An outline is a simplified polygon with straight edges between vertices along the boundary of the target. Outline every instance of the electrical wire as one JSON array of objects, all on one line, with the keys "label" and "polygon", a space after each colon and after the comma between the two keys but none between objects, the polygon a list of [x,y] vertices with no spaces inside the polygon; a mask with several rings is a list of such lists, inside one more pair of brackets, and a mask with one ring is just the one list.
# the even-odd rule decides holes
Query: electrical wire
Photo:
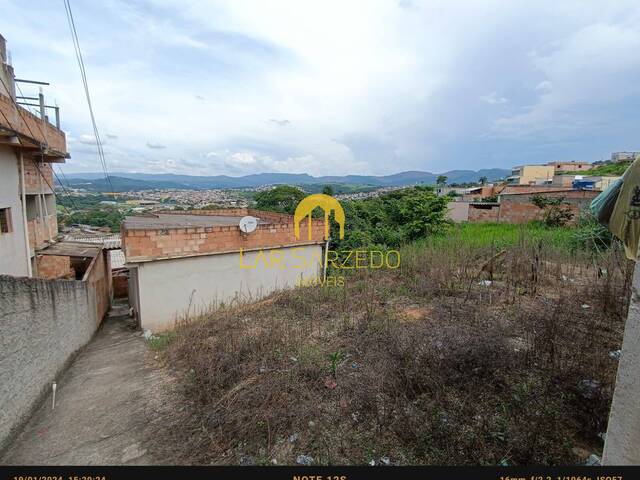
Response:
[{"label": "electrical wire", "polygon": [[[23,122],[29,131],[32,137],[39,145],[42,153],[44,151],[43,144],[38,141],[30,127],[22,115],[21,109],[13,98],[9,97],[12,101]],[[40,176],[45,182],[53,193],[55,194],[55,189],[49,182],[40,169],[35,159],[31,159]],[[8,125],[12,131],[17,132],[11,121],[7,117],[1,109],[0,112]],[[6,84],[0,76],[0,81],[6,90],[8,93],[9,91]],[[68,195],[71,202],[74,206],[77,209],[70,195],[65,190],[62,184],[64,192]],[[23,145],[22,140],[16,135],[21,146]],[[54,175],[56,174],[52,166],[51,169]],[[69,210],[63,205],[62,205],[65,210]]]},{"label": "electrical wire", "polygon": [[99,157],[106,180],[114,197],[116,194],[112,184],[108,169],[104,152],[93,110],[84,62],[74,19],[69,0],[63,0],[73,44],[77,60],[81,75],[86,98],[94,133]]}]

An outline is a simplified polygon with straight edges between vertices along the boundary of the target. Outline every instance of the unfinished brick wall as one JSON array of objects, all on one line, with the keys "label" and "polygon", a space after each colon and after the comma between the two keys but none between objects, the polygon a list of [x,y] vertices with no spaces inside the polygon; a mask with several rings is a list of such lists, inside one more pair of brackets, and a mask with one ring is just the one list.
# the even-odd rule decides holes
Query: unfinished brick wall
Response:
[{"label": "unfinished brick wall", "polygon": [[505,194],[520,193],[524,194],[543,193],[548,194],[555,191],[568,191],[574,188],[570,186],[546,185],[548,186],[540,185],[504,185],[495,188],[495,193],[501,194]]},{"label": "unfinished brick wall", "polygon": [[113,279],[113,294],[114,298],[128,298],[128,285],[129,277],[128,272],[118,272],[113,274],[112,281]]},{"label": "unfinished brick wall", "polygon": [[65,134],[50,123],[44,122],[38,117],[21,107],[16,108],[11,98],[0,93],[0,125],[15,131],[19,134],[32,139],[38,143],[47,144],[49,148],[61,153],[67,153]]},{"label": "unfinished brick wall", "polygon": [[105,249],[100,250],[87,269],[82,280],[88,284],[89,288],[95,295],[96,320],[99,325],[109,309],[111,301],[112,289],[112,282],[110,258]]},{"label": "unfinished brick wall", "polygon": [[527,223],[534,220],[541,220],[543,217],[543,211],[535,205],[529,202],[525,203],[505,201],[500,204],[499,217],[499,222],[510,223]]},{"label": "unfinished brick wall", "polygon": [[578,190],[574,189],[560,190],[553,190],[545,192],[535,192],[524,194],[511,194],[502,196],[500,201],[509,201],[523,203],[529,203],[534,195],[540,195],[546,198],[563,198],[568,203],[584,204],[588,203],[600,193],[599,191],[591,190]]},{"label": "unfinished brick wall", "polygon": [[47,245],[50,235],[52,239],[55,239],[58,233],[57,217],[55,214],[45,217],[45,223],[42,222],[39,217],[32,219],[27,222],[29,241],[30,248],[33,250]]},{"label": "unfinished brick wall", "polygon": [[[49,186],[54,187],[52,166],[47,163],[38,163],[37,168],[33,161],[24,159],[24,169],[25,189],[27,194],[40,193],[53,193]],[[42,179],[41,180],[40,171],[42,175]]]},{"label": "unfinished brick wall", "polygon": [[[265,219],[269,216],[280,221],[286,219],[288,223],[276,223],[259,225],[254,232],[247,234],[241,232],[238,226],[189,227],[161,229],[127,228],[123,225],[122,236],[122,247],[128,262],[139,262],[165,258],[174,258],[212,253],[235,252],[246,250],[318,243],[324,242],[324,220],[312,220],[312,238],[308,240],[307,219],[302,221],[300,227],[300,240],[296,240],[294,232],[294,224],[291,216],[252,210],[248,210],[249,214]],[[230,215],[230,210],[217,210],[207,214]],[[246,212],[246,209],[234,209]],[[192,214],[192,210],[184,213]]]},{"label": "unfinished brick wall", "polygon": [[492,196],[495,192],[495,188],[492,186],[482,186],[478,191],[471,193],[463,194],[461,198],[463,201],[467,201],[471,202],[476,201],[476,202],[480,201],[484,198]]},{"label": "unfinished brick wall", "polygon": [[37,255],[37,277],[47,279],[59,279],[63,278],[68,279],[75,279],[75,271],[71,265],[71,258],[68,256],[46,255]]},{"label": "unfinished brick wall", "polygon": [[248,216],[252,216],[277,223],[286,223],[292,220],[292,216],[287,214],[275,212],[270,212],[248,208],[226,208],[222,209],[211,209],[205,210],[201,209],[197,209],[185,211],[175,210],[160,211],[159,213],[165,214],[182,215],[186,214],[191,215],[199,215],[203,216],[210,215],[233,216],[239,217]]},{"label": "unfinished brick wall", "polygon": [[470,204],[468,212],[468,222],[497,222],[500,207],[497,205],[492,205],[488,208],[484,206],[474,205]]}]

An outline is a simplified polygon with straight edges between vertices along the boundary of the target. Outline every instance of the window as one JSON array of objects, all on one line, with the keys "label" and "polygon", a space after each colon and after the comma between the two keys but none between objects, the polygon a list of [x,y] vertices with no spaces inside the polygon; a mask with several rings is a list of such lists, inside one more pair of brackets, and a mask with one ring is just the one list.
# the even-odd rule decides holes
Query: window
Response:
[{"label": "window", "polygon": [[0,234],[9,233],[12,231],[11,219],[11,215],[10,208],[0,208]]}]

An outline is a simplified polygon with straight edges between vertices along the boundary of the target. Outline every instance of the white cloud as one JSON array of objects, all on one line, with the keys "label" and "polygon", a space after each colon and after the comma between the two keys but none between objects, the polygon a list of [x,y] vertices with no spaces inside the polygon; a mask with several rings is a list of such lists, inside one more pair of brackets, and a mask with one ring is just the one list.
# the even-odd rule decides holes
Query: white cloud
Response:
[{"label": "white cloud", "polygon": [[[638,86],[640,5],[624,0],[611,5],[598,2],[540,0],[526,3],[492,0],[482,2],[370,0],[310,2],[279,0],[275,2],[194,0],[149,0],[142,2],[77,2],[74,10],[98,124],[104,140],[108,140],[107,161],[112,170],[163,171],[204,174],[243,174],[263,171],[304,172],[319,175],[357,173],[381,174],[413,169],[440,171],[452,168],[509,167],[515,155],[530,153],[532,161],[558,157],[557,142],[570,137],[577,140],[565,150],[570,158],[579,158],[588,148],[599,153],[603,148],[631,149],[635,133],[626,130],[604,140],[592,130],[615,116],[632,125],[640,94]],[[100,170],[90,136],[73,134],[91,130],[77,66],[61,6],[42,0],[34,2],[40,15],[27,15],[19,0],[4,0],[0,29],[9,42],[17,75],[52,82],[45,90],[48,101],[58,101],[72,156],[65,168]],[[540,138],[552,146],[543,149]]]},{"label": "white cloud", "polygon": [[153,149],[163,149],[167,148],[165,145],[158,143],[147,142],[146,145],[148,148]]},{"label": "white cloud", "polygon": [[494,105],[507,103],[507,99],[498,95],[495,91],[487,95],[481,96],[478,98],[483,102]]}]

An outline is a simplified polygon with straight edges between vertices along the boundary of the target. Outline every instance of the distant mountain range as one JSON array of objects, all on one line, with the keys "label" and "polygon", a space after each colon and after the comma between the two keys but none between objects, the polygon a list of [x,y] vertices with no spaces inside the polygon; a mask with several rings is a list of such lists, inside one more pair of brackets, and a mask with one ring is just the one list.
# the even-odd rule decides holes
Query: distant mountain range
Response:
[{"label": "distant mountain range", "polygon": [[[120,192],[138,190],[165,189],[183,189],[248,188],[274,184],[305,185],[330,184],[353,184],[379,187],[416,185],[421,184],[435,184],[438,175],[445,175],[450,183],[477,182],[479,178],[484,176],[490,181],[502,178],[510,174],[510,170],[495,168],[477,170],[453,170],[440,174],[418,171],[409,171],[383,176],[350,175],[342,176],[327,176],[315,177],[307,174],[265,173],[234,177],[224,175],[212,176],[197,176],[169,174],[124,173],[118,172],[110,175],[113,190]],[[65,177],[71,187],[95,191],[109,191],[110,189],[102,173],[76,173],[66,174]]]}]

